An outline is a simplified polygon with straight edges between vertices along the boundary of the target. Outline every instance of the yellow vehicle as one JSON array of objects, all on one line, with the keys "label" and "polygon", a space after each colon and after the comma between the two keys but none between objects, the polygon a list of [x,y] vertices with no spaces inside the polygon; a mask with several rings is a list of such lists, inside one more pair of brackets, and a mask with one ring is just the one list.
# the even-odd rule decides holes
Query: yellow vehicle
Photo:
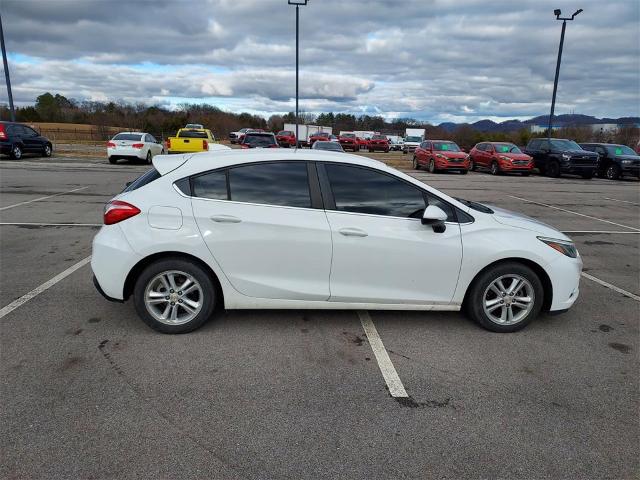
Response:
[{"label": "yellow vehicle", "polygon": [[176,136],[167,138],[167,150],[169,154],[184,153],[192,153],[206,151],[209,149],[209,144],[215,143],[215,137],[209,129],[203,129],[183,128],[178,130]]}]

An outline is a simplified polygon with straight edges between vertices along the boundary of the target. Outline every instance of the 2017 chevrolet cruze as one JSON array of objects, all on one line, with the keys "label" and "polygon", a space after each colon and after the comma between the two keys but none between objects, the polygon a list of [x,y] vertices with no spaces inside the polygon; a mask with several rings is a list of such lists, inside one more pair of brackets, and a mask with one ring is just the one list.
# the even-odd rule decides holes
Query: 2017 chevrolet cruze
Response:
[{"label": "2017 chevrolet cruze", "polygon": [[272,149],[268,150],[233,150],[153,157],[154,168],[141,176],[105,206],[104,225],[94,239],[92,265],[97,289],[109,299],[122,301],[132,297],[140,317],[151,327],[167,334],[193,331],[209,319],[216,309],[364,309],[465,311],[482,326],[496,332],[512,332],[525,326],[542,310],[563,311],[576,301],[582,262],[571,239],[551,227],[518,214],[450,197],[380,162],[357,156],[332,152]]}]

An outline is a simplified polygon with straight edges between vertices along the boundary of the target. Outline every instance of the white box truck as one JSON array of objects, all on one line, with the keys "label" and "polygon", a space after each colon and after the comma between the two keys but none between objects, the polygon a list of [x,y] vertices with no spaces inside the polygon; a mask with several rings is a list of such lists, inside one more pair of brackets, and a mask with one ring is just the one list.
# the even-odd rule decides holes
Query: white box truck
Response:
[{"label": "white box truck", "polygon": [[[313,135],[318,132],[327,132],[332,135],[332,127],[321,126],[313,125],[308,125],[298,124],[298,141],[299,145],[304,146],[309,146],[309,138]],[[295,133],[296,129],[295,123],[285,123],[283,130],[291,131]]]},{"label": "white box truck", "polygon": [[405,136],[403,148],[403,154],[412,153],[420,144],[424,140],[425,134],[425,129],[415,128],[407,128],[405,132]]}]

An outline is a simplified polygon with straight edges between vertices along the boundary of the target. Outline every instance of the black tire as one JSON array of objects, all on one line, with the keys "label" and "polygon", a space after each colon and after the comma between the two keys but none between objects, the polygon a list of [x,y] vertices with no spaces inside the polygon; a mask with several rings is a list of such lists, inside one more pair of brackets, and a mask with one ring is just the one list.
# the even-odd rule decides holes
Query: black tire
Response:
[{"label": "black tire", "polygon": [[523,177],[527,177],[530,176],[530,172],[521,172],[521,174]]},{"label": "black tire", "polygon": [[408,155],[408,151],[407,151],[403,149],[402,152],[402,153],[406,155],[407,153]]},{"label": "black tire", "polygon": [[43,148],[43,156],[48,158],[52,156],[52,148],[51,144],[45,144],[45,145]]},{"label": "black tire", "polygon": [[546,171],[546,175],[553,178],[557,178],[560,177],[561,173],[561,169],[560,164],[556,161],[550,161],[547,167]]},{"label": "black tire", "polygon": [[470,160],[470,165],[469,170],[474,171],[476,170],[476,166],[474,161],[471,158]]},{"label": "black tire", "polygon": [[[533,319],[537,317],[542,307],[544,299],[544,291],[541,280],[533,270],[525,265],[517,262],[505,262],[492,266],[480,274],[472,283],[467,293],[464,306],[467,313],[471,318],[484,328],[491,331],[499,333],[505,333],[514,332],[520,330],[529,324]],[[502,325],[491,320],[489,316],[485,313],[483,306],[485,292],[493,281],[505,275],[511,275],[513,274],[518,275],[526,279],[531,284],[534,294],[533,307],[525,317],[517,323],[509,325]]]},{"label": "black tire", "polygon": [[499,175],[502,173],[498,164],[495,160],[491,164],[490,171],[492,175]]},{"label": "black tire", "polygon": [[152,162],[152,155],[150,149],[147,153],[145,161],[146,164],[151,164]]},{"label": "black tire", "polygon": [[432,158],[429,162],[428,167],[428,171],[431,173],[437,173],[437,169],[435,167],[435,160]]},{"label": "black tire", "polygon": [[[188,333],[202,326],[213,314],[218,298],[216,287],[209,273],[196,263],[182,258],[173,257],[160,260],[153,263],[146,267],[139,276],[136,281],[133,292],[135,308],[141,319],[150,327],[159,332],[170,334]],[[202,308],[194,318],[188,322],[176,325],[165,324],[158,320],[147,310],[144,297],[146,288],[153,278],[165,271],[177,271],[184,272],[194,277],[200,285],[202,290]]]},{"label": "black tire", "polygon": [[620,172],[621,174],[620,167],[616,164],[610,164],[607,168],[605,172],[605,175],[607,179],[612,180],[618,180],[620,177]]},{"label": "black tire", "polygon": [[417,161],[417,159],[414,155],[413,160],[413,168],[416,170],[420,170],[420,166]]},{"label": "black tire", "polygon": [[110,164],[117,164],[118,158],[114,157],[109,157],[108,159]]},{"label": "black tire", "polygon": [[11,153],[10,154],[11,158],[15,160],[19,160],[22,158],[23,154],[22,148],[18,145],[13,145],[11,149]]}]

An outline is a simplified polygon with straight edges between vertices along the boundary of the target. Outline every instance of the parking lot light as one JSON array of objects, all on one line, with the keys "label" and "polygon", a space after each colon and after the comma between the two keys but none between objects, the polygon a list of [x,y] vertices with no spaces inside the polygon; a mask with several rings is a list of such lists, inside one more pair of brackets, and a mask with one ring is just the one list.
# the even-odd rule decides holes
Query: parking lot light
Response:
[{"label": "parking lot light", "polygon": [[296,149],[299,144],[299,74],[299,6],[306,6],[309,0],[288,0],[288,5],[295,5],[296,9],[296,104],[295,108],[296,138]]},{"label": "parking lot light", "polygon": [[563,20],[556,68],[550,115],[548,125],[547,138],[550,139],[551,135],[552,125],[555,107],[555,103],[557,91],[558,80],[563,48],[564,39],[566,27],[566,22],[574,20],[575,17],[583,11],[583,9],[579,9],[570,16],[572,17],[561,17],[561,9],[554,9],[554,15],[556,16],[556,20]]},{"label": "parking lot light", "polygon": [[10,79],[6,50],[5,46],[4,35],[2,25],[2,19],[0,14],[0,41],[3,59],[3,63],[5,75],[10,111],[11,121],[15,123],[15,112],[12,93]]}]

